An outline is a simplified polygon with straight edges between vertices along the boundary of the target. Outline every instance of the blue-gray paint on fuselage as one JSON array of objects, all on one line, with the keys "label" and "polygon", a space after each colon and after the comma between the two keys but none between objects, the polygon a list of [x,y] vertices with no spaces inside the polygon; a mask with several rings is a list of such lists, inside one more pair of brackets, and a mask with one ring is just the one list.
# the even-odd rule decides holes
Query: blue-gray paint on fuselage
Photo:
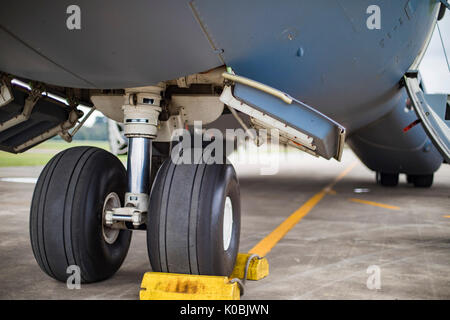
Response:
[{"label": "blue-gray paint on fuselage", "polygon": [[[372,170],[387,173],[428,174],[435,172],[443,162],[443,158],[431,141],[420,124],[415,126],[406,132],[402,130],[418,118],[412,108],[407,108],[403,105],[394,103],[392,111],[382,117],[371,124],[349,136],[347,142],[352,149],[365,165]],[[407,96],[405,88],[402,88],[399,92],[400,100],[406,100]]]},{"label": "blue-gray paint on fuselage", "polygon": [[[350,131],[363,127],[389,111],[390,99],[395,97],[396,85],[422,48],[437,13],[439,1],[399,0],[359,0],[273,1],[269,0],[251,1],[230,0],[222,1],[195,0],[194,4],[209,36],[217,47],[224,50],[223,55],[225,62],[239,74],[277,88],[310,105],[342,124]],[[369,30],[366,25],[368,5],[377,4],[381,10],[381,30]]]},{"label": "blue-gray paint on fuselage", "polygon": [[148,85],[207,70],[223,64],[208,42],[197,22],[187,1],[173,0],[156,1],[144,0],[125,1],[121,0],[95,1],[87,0],[75,0],[81,11],[81,30],[69,30],[66,26],[66,20],[69,16],[66,12],[67,7],[75,2],[70,0],[38,0],[30,1],[20,0],[10,1],[1,1],[0,20],[0,71],[7,72],[17,76],[60,86],[88,88],[120,89]]}]

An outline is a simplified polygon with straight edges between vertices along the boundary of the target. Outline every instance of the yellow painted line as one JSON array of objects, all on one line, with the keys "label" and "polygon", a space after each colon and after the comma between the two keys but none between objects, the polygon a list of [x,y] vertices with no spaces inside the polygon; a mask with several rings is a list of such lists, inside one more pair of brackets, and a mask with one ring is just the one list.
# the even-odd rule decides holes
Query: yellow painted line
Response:
[{"label": "yellow painted line", "polygon": [[376,202],[353,198],[348,199],[353,202],[355,202],[370,205],[379,207],[387,209],[396,210],[400,210],[401,208],[397,206],[390,205]]},{"label": "yellow painted line", "polygon": [[450,218],[450,215],[445,215],[447,216],[442,216],[445,218]]},{"label": "yellow painted line", "polygon": [[329,184],[319,192],[312,197],[285,220],[268,235],[264,238],[249,251],[248,253],[257,254],[262,257],[266,256],[267,254],[296,224],[314,208],[332,188],[339,181],[346,175],[357,165],[357,161],[355,161],[344,170]]}]

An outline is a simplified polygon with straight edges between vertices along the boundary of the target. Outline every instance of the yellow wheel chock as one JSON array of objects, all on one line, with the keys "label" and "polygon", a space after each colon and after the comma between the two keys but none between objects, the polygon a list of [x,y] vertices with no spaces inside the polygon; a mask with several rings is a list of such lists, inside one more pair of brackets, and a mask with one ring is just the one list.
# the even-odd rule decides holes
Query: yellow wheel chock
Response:
[{"label": "yellow wheel chock", "polygon": [[[181,274],[170,273],[150,272],[145,273],[141,284],[140,299],[143,300],[239,300],[243,288],[240,287],[245,281],[244,277],[247,272],[247,280],[259,280],[267,276],[269,272],[269,267],[267,259],[258,257],[255,255],[238,253],[235,267],[230,277]],[[243,279],[243,281],[237,281],[237,278]]]},{"label": "yellow wheel chock", "polygon": [[269,272],[269,266],[268,262],[266,258],[258,258],[256,255],[239,253],[237,256],[236,263],[230,278],[235,278],[244,279],[245,275],[246,264],[248,263],[248,259],[252,257],[252,258],[247,269],[247,275],[246,280],[260,280],[268,276]]},{"label": "yellow wheel chock", "polygon": [[209,276],[152,272],[148,272],[144,274],[141,286],[140,297],[141,300],[239,300],[240,296],[240,291],[237,283],[230,283],[229,278],[224,276]]}]

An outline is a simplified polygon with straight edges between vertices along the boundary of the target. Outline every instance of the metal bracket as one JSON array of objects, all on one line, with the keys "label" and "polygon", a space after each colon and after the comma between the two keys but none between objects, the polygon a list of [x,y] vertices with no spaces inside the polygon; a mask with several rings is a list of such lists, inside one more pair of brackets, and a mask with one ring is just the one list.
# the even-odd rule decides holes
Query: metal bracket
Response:
[{"label": "metal bracket", "polygon": [[252,141],[253,141],[255,145],[259,147],[262,143],[262,141],[259,137],[257,133],[252,131],[244,122],[240,116],[238,114],[236,110],[228,105],[226,105],[229,110],[232,114],[233,116],[238,122],[244,130],[249,136]]},{"label": "metal bracket", "polygon": [[440,2],[446,6],[446,8],[450,10],[450,3],[446,0],[440,0]]},{"label": "metal bracket", "polygon": [[45,91],[37,86],[30,91],[29,95],[26,99],[22,113],[0,124],[0,132],[12,127],[29,119],[36,103],[42,96],[42,92]]},{"label": "metal bracket", "polygon": [[[67,142],[71,142],[74,136],[87,120],[96,109],[95,107],[92,107],[90,111],[85,115],[81,121],[77,120],[82,117],[83,113],[77,109],[73,109],[72,113],[73,112],[75,111],[78,115],[76,122],[66,129],[58,133],[62,139],[63,139]],[[75,124],[79,124],[71,131],[73,132],[68,132],[68,129],[72,128]]]},{"label": "metal bracket", "polygon": [[1,81],[0,84],[0,107],[1,107],[8,104],[14,100],[14,97],[11,91],[11,89],[9,85],[4,81]]}]

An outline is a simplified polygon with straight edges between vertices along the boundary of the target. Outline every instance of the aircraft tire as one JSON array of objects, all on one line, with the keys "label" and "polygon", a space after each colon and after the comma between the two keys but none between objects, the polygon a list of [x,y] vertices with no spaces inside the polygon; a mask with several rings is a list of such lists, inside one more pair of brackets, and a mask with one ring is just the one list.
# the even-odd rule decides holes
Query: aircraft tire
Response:
[{"label": "aircraft tire", "polygon": [[413,176],[411,175],[406,175],[406,179],[408,184],[413,184]]},{"label": "aircraft tire", "polygon": [[393,187],[398,185],[399,178],[399,174],[397,173],[389,173],[377,172],[376,175],[376,179],[377,183],[383,186]]},{"label": "aircraft tire", "polygon": [[229,164],[174,164],[169,157],[164,163],[159,170],[152,188],[149,204],[147,227],[147,244],[149,258],[153,271],[176,273],[229,276],[234,268],[239,246],[240,230],[240,194],[238,180],[233,166]]},{"label": "aircraft tire", "polygon": [[433,182],[434,175],[433,174],[430,174],[426,175],[408,175],[408,176],[415,187],[424,188],[428,188],[432,186]]},{"label": "aircraft tire", "polygon": [[[60,281],[66,281],[75,269],[67,269],[72,265],[78,266],[81,283],[88,283],[103,280],[112,276],[119,269],[127,254],[131,239],[131,231],[114,229],[105,230],[102,224],[105,198],[115,192],[117,201],[123,204],[123,200],[126,189],[126,170],[117,157],[102,149],[91,147],[75,147],[63,151],[53,157],[43,170],[38,180],[34,191],[30,213],[30,233],[31,243],[34,255],[41,269],[50,276]],[[106,239],[105,232],[111,232],[116,233],[114,238]]]}]

